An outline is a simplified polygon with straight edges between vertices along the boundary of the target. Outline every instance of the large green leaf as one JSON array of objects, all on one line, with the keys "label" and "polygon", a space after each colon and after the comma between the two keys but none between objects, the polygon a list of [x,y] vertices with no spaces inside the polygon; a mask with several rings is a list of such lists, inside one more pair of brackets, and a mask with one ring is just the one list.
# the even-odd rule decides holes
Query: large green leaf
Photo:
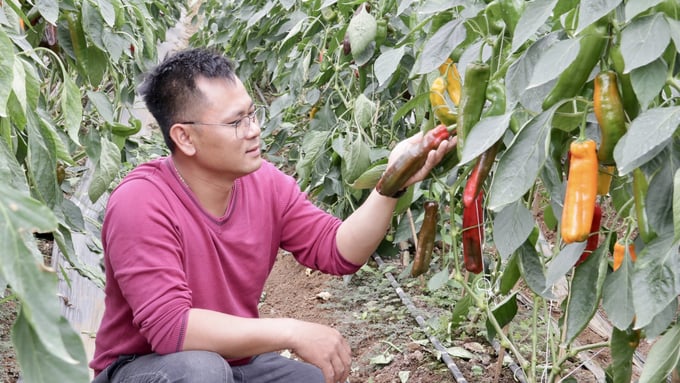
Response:
[{"label": "large green leaf", "polygon": [[530,88],[542,85],[556,78],[577,58],[580,48],[580,39],[568,39],[559,41],[554,44],[543,53],[537,63],[530,81],[527,87]]},{"label": "large green leaf", "polygon": [[632,70],[630,74],[632,85],[639,102],[643,109],[647,109],[650,104],[659,94],[665,84],[667,75],[668,67],[662,58],[658,58],[650,63]]},{"label": "large green leaf", "polygon": [[605,246],[601,246],[586,259],[583,263],[576,267],[570,286],[569,296],[566,314],[566,330],[565,343],[570,344],[587,326],[599,306],[600,299],[608,265],[606,256],[607,250]]},{"label": "large green leaf", "polygon": [[545,161],[550,134],[550,122],[559,103],[535,117],[521,130],[501,157],[497,166],[490,189],[488,208],[494,211],[499,211],[505,206],[521,198],[534,184]]},{"label": "large green leaf", "polygon": [[680,358],[680,322],[674,325],[668,332],[653,345],[649,352],[641,375],[638,383],[655,383],[664,381],[666,376],[676,367]]},{"label": "large green leaf", "polygon": [[629,21],[639,14],[656,5],[662,2],[664,0],[628,0],[625,5],[625,15],[626,21]]},{"label": "large green leaf", "polygon": [[17,357],[22,368],[22,378],[24,382],[39,383],[64,382],[83,383],[89,382],[89,371],[87,365],[87,357],[80,337],[63,317],[59,318],[57,324],[59,333],[55,334],[64,344],[69,353],[75,357],[74,361],[65,361],[56,357],[44,343],[40,336],[31,325],[22,309],[12,329],[12,336],[13,342],[16,347]]},{"label": "large green leaf", "polygon": [[[516,293],[513,294],[505,298],[492,309],[492,313],[501,329],[512,321],[518,312]],[[492,340],[496,337],[497,331],[488,318],[487,317],[486,323],[487,335],[487,339]]]},{"label": "large green leaf", "polygon": [[623,56],[625,64],[624,73],[628,73],[632,70],[647,64],[655,60],[661,56],[668,45],[670,41],[670,32],[668,24],[662,14],[658,13],[653,15],[634,20],[621,32],[621,52]]},{"label": "large green leaf", "polygon": [[56,145],[51,134],[45,132],[51,128],[46,125],[44,121],[38,120],[39,116],[31,113],[27,114],[28,120],[26,127],[28,135],[28,168],[34,190],[42,201],[51,208],[55,208],[60,205],[63,195],[57,182],[56,173]]},{"label": "large green leaf", "polygon": [[519,20],[513,37],[512,46],[512,52],[516,51],[527,41],[532,38],[549,17],[558,1],[556,0],[535,0],[528,3]]},{"label": "large green leaf", "polygon": [[374,65],[374,72],[380,86],[385,84],[398,68],[405,51],[404,46],[396,48],[385,48],[377,58]]},{"label": "large green leaf", "polygon": [[509,125],[511,117],[511,113],[507,113],[499,116],[493,116],[484,118],[477,123],[470,132],[466,139],[466,144],[462,152],[459,165],[463,165],[473,160],[483,153],[495,143],[499,141],[503,136]]},{"label": "large green leaf", "polygon": [[679,243],[673,241],[673,235],[669,233],[665,235],[661,235],[647,245],[640,254],[636,263],[632,281],[633,288],[633,298],[636,316],[635,328],[643,328],[652,321],[654,317],[665,309],[671,300],[676,299],[680,292],[680,279],[677,272],[680,268],[680,252],[678,248]]},{"label": "large green leaf", "polygon": [[497,213],[494,219],[493,226],[493,237],[494,243],[502,259],[506,259],[515,252],[530,235],[535,225],[533,217],[531,213],[520,200],[507,206]]},{"label": "large green leaf", "polygon": [[120,150],[116,145],[104,137],[101,137],[101,152],[88,191],[88,195],[91,201],[94,202],[98,200],[108,189],[111,184],[118,174],[120,169],[121,161]]},{"label": "large green leaf", "polygon": [[678,241],[680,238],[680,169],[674,174],[673,181],[673,188],[672,209],[673,217],[674,237],[674,241]]},{"label": "large green leaf", "polygon": [[361,5],[361,10],[353,16],[349,23],[347,32],[351,47],[352,54],[355,58],[365,51],[371,42],[374,42],[377,31],[377,23],[375,17],[366,11],[366,7]]},{"label": "large green leaf", "polygon": [[632,273],[633,269],[630,257],[626,257],[620,268],[606,276],[603,292],[603,297],[602,304],[608,318],[615,328],[622,330],[628,329],[635,316],[635,310],[633,304]]},{"label": "large green leaf", "polygon": [[680,106],[673,107],[664,107],[651,109],[643,113],[633,120],[627,132],[619,141],[614,150],[614,157],[618,168],[619,174],[624,175],[648,161],[662,151],[669,140],[680,125]]},{"label": "large green leaf", "polygon": [[536,250],[529,240],[527,240],[519,247],[516,253],[518,257],[520,270],[523,277],[529,288],[536,294],[546,299],[556,299],[546,282],[544,265],[540,255]]},{"label": "large green leaf", "polygon": [[547,264],[546,283],[550,287],[556,283],[570,271],[585,249],[586,243],[585,241],[583,242],[577,242],[568,244],[560,250],[560,252]]},{"label": "large green leaf", "polygon": [[577,33],[578,33],[596,21],[610,13],[614,9],[621,3],[621,0],[589,0],[580,2]]},{"label": "large green leaf", "polygon": [[70,363],[75,362],[59,335],[59,316],[60,310],[59,301],[55,299],[57,281],[55,273],[46,270],[42,264],[43,260],[32,238],[32,232],[49,232],[56,229],[57,221],[50,209],[38,201],[2,183],[0,189],[0,238],[4,251],[0,252],[0,265],[3,275],[13,290],[22,301],[22,312],[46,348],[57,358]]},{"label": "large green leaf", "polygon": [[355,139],[351,141],[347,147],[343,156],[342,155],[341,170],[342,178],[345,183],[351,184],[370,167],[371,163],[369,156],[369,147],[363,139],[361,134],[357,134]]},{"label": "large green leaf", "polygon": [[39,11],[42,17],[48,22],[52,24],[56,24],[58,19],[59,11],[59,4],[58,0],[37,0],[35,4],[36,7]]},{"label": "large green leaf", "polygon": [[423,52],[420,56],[420,65],[418,74],[428,73],[438,68],[443,63],[444,63],[454,49],[466,39],[466,31],[463,24],[460,19],[455,19],[450,21],[433,34],[425,44],[423,48]]},{"label": "large green leaf", "polygon": [[79,145],[79,133],[83,116],[83,110],[80,90],[76,83],[69,76],[65,75],[63,79],[63,84],[61,100],[61,104],[63,117],[64,127],[75,144]]}]

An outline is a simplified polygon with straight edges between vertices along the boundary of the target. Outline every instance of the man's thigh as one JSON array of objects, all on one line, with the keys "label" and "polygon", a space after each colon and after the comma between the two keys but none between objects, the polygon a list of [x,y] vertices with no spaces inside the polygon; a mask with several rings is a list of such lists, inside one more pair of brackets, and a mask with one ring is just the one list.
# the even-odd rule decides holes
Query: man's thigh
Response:
[{"label": "man's thigh", "polygon": [[317,383],[324,383],[324,378],[320,369],[313,365],[284,357],[276,353],[266,353],[261,355],[254,357],[250,363],[242,366],[233,366],[232,370],[235,382],[242,383],[273,383],[294,382]]},{"label": "man's thigh", "polygon": [[165,355],[151,354],[139,356],[123,357],[99,374],[92,383],[205,383],[234,383],[230,366],[219,354],[205,351],[185,351]]}]

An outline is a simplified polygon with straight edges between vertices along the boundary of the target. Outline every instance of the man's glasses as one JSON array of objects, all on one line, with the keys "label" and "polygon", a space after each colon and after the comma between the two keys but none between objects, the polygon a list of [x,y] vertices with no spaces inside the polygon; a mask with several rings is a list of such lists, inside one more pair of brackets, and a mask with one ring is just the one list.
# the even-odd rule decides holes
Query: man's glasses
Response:
[{"label": "man's glasses", "polygon": [[224,126],[233,128],[237,138],[244,138],[250,130],[252,124],[256,123],[260,124],[265,119],[265,112],[264,108],[257,105],[253,111],[244,117],[235,121],[227,123],[209,123],[194,121],[181,122],[181,124],[192,125],[219,126]]}]

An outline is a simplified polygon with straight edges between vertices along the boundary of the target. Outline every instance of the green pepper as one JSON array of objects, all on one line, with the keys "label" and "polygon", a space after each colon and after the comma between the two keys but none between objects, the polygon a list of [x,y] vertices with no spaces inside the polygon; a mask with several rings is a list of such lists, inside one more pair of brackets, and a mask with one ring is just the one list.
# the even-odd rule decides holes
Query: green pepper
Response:
[{"label": "green pepper", "polygon": [[418,235],[417,248],[411,272],[411,277],[416,277],[428,271],[431,260],[435,242],[438,211],[438,203],[434,201],[429,200],[424,202],[424,218]]},{"label": "green pepper", "polygon": [[615,165],[613,153],[615,147],[619,140],[626,133],[626,122],[625,113],[621,98],[618,89],[617,75],[614,71],[608,70],[597,74],[594,81],[594,87],[593,102],[594,112],[600,128],[601,138],[597,154],[599,162],[604,165]]},{"label": "green pepper", "polygon": [[633,172],[633,195],[635,204],[635,208],[638,224],[639,233],[644,243],[648,243],[657,237],[649,222],[646,211],[646,199],[648,188],[648,182],[644,173],[640,168],[636,168]]},{"label": "green pepper", "polygon": [[624,73],[625,65],[622,53],[621,52],[619,44],[610,46],[609,55],[612,63],[613,69],[617,72],[619,80],[621,84],[621,94],[625,111],[628,117],[631,121],[637,117],[640,109],[640,104],[634,91],[630,77],[630,73]]},{"label": "green pepper", "polygon": [[579,43],[579,51],[576,58],[559,76],[557,82],[544,101],[542,106],[545,111],[559,101],[564,99],[571,98],[577,95],[587,81],[590,74],[599,60],[601,55],[607,44],[607,25],[601,21],[598,21],[585,28]]},{"label": "green pepper", "polygon": [[486,98],[486,89],[489,81],[490,71],[489,65],[481,62],[472,62],[467,65],[465,72],[460,101],[458,107],[457,138],[457,146],[458,156],[461,157],[463,147],[465,144],[465,139],[472,128],[480,119]]}]

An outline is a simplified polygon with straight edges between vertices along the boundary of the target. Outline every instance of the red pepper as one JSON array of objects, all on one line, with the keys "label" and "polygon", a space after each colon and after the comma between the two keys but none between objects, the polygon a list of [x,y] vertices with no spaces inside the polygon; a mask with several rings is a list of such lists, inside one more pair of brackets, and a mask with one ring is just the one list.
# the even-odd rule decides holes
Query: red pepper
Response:
[{"label": "red pepper", "polygon": [[429,200],[424,202],[424,217],[422,225],[418,234],[418,239],[416,252],[411,272],[411,276],[416,277],[428,271],[432,257],[435,242],[438,211],[438,202]]},{"label": "red pepper", "polygon": [[493,164],[500,145],[500,141],[493,145],[479,156],[471,174],[467,181],[463,194],[463,206],[469,206],[473,204],[481,190],[482,186],[490,171]]},{"label": "red pepper", "polygon": [[599,234],[600,226],[601,222],[602,210],[599,204],[596,204],[595,207],[591,226],[590,231],[584,251],[574,266],[577,266],[586,260],[591,253],[598,247],[599,241]]},{"label": "red pepper", "polygon": [[415,144],[410,145],[394,162],[383,174],[376,185],[376,190],[381,194],[387,196],[393,196],[403,189],[405,182],[421,169],[425,163],[429,152],[438,147],[441,142],[449,138],[449,132],[446,125],[442,124],[424,134],[422,140]]},{"label": "red pepper", "polygon": [[464,262],[466,270],[473,273],[477,274],[483,271],[483,266],[482,249],[484,238],[483,215],[483,193],[478,193],[471,205],[463,207],[462,236],[462,242]]}]

